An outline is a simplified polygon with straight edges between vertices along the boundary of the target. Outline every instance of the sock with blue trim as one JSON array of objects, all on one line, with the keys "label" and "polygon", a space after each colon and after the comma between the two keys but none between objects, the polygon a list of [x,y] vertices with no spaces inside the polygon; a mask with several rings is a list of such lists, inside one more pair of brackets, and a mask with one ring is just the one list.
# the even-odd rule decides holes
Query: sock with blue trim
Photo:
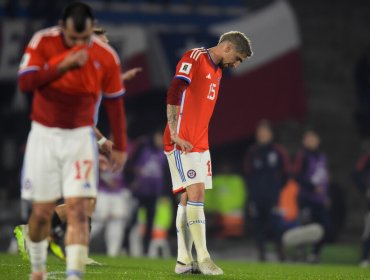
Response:
[{"label": "sock with blue trim", "polygon": [[88,256],[88,247],[84,245],[80,244],[71,244],[73,245],[67,245],[66,247],[66,251],[67,267],[66,269],[67,279],[82,279],[83,274],[85,271],[85,262]]},{"label": "sock with blue trim", "polygon": [[189,227],[187,226],[186,209],[187,207],[180,204],[179,203],[176,218],[176,225],[177,237],[178,251],[177,260],[185,264],[190,264],[193,260],[192,254],[191,251],[192,251],[193,239],[189,230]]},{"label": "sock with blue trim", "polygon": [[197,254],[197,258],[198,262],[202,262],[206,258],[210,257],[206,244],[206,233],[204,207],[204,202],[196,202],[188,201],[186,208],[187,221],[189,229],[193,238]]}]

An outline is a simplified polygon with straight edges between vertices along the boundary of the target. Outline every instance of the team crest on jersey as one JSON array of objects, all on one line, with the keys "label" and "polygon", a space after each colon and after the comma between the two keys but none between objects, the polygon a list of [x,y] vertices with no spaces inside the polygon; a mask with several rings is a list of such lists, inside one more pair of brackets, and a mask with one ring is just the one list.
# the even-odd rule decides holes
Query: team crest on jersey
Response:
[{"label": "team crest on jersey", "polygon": [[196,176],[196,171],[192,169],[191,169],[187,172],[187,176],[191,179],[195,178]]},{"label": "team crest on jersey", "polygon": [[86,190],[87,189],[91,188],[91,184],[89,182],[85,182],[83,186]]},{"label": "team crest on jersey", "polygon": [[192,65],[191,63],[187,63],[183,62],[180,68],[179,73],[189,74],[191,69]]}]

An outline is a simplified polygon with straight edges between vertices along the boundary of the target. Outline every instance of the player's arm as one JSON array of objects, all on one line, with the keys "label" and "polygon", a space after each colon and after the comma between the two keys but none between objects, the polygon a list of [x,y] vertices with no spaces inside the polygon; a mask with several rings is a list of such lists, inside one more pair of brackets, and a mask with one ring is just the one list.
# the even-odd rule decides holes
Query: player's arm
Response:
[{"label": "player's arm", "polygon": [[192,144],[184,139],[181,139],[177,133],[178,119],[180,111],[180,107],[182,96],[184,92],[191,83],[192,78],[196,73],[200,60],[195,59],[192,55],[195,50],[185,53],[177,65],[176,70],[175,76],[171,83],[167,93],[167,117],[168,125],[170,133],[171,141],[175,144],[180,147],[182,151],[186,152],[190,152],[193,148]]},{"label": "player's arm", "polygon": [[[44,44],[43,39],[38,37],[37,33],[28,46],[22,58],[18,74],[19,78],[19,86],[22,92],[31,92],[57,79],[66,72],[77,67],[80,67],[84,65],[88,59],[88,55],[85,49],[74,50],[67,53],[61,57],[52,58],[49,62],[45,58],[45,48],[47,48]],[[53,64],[53,60],[58,62]]]},{"label": "player's arm", "polygon": [[111,159],[113,171],[118,171],[124,168],[127,158],[127,141],[126,120],[125,105],[123,96],[125,92],[124,84],[122,82],[121,77],[120,62],[118,57],[114,50],[110,48],[110,54],[105,58],[109,60],[105,69],[104,70],[104,75],[102,83],[103,99],[103,104],[106,110],[110,126],[114,144]]},{"label": "player's arm", "polygon": [[122,81],[128,81],[134,78],[138,73],[142,71],[142,68],[141,67],[137,67],[132,69],[131,69],[123,73],[121,76]]},{"label": "player's arm", "polygon": [[108,158],[110,158],[112,151],[113,146],[113,142],[105,137],[100,131],[97,127],[94,127],[94,132],[96,136],[100,152]]},{"label": "player's arm", "polygon": [[109,121],[114,143],[111,158],[112,163],[113,171],[118,171],[124,168],[127,158],[127,143],[126,120],[126,116],[124,106],[124,100],[122,96],[115,98],[105,98],[103,101],[103,105],[105,106]]},{"label": "player's arm", "polygon": [[167,117],[168,125],[172,142],[180,147],[182,151],[186,152],[190,152],[193,148],[192,144],[185,140],[180,138],[177,133],[178,118],[180,110],[181,98],[183,93],[186,89],[188,87],[188,83],[182,79],[174,78],[172,81],[167,94]]}]

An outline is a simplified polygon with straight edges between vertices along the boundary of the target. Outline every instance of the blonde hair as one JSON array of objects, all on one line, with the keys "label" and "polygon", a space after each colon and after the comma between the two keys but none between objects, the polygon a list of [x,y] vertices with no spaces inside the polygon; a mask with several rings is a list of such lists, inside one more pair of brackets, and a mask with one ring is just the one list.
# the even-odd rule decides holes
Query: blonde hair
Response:
[{"label": "blonde hair", "polygon": [[251,42],[249,38],[243,33],[238,31],[230,31],[221,35],[218,44],[219,44],[226,41],[231,42],[235,47],[235,49],[238,53],[246,55],[247,57],[251,57],[253,54],[251,47]]}]

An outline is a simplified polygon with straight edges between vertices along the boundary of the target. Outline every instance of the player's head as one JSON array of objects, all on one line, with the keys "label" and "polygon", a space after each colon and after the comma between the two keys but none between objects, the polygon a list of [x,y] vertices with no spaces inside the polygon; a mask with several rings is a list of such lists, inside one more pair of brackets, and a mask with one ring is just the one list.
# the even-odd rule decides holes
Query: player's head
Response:
[{"label": "player's head", "polygon": [[109,41],[108,36],[107,38],[107,33],[105,29],[98,27],[94,28],[94,29],[93,33],[99,37],[101,41],[105,42],[103,43],[108,43]]},{"label": "player's head", "polygon": [[256,131],[256,139],[258,144],[261,145],[265,145],[271,143],[273,139],[273,131],[272,126],[270,122],[266,120],[263,120],[258,123]]},{"label": "player's head", "polygon": [[94,16],[90,7],[84,3],[78,2],[74,2],[66,7],[63,12],[62,17],[60,24],[63,30],[64,38],[66,43],[68,47],[71,47],[88,43],[93,32],[94,26]]},{"label": "player's head", "polygon": [[252,56],[251,44],[249,40],[244,33],[237,31],[230,31],[221,35],[218,44],[219,47],[221,47],[222,53],[221,61],[219,63],[220,68],[235,68],[239,66],[245,59]]},{"label": "player's head", "polygon": [[303,139],[302,142],[304,147],[309,150],[314,151],[319,149],[320,143],[320,137],[316,131],[312,128],[307,128],[309,129],[306,129],[303,135]]}]

